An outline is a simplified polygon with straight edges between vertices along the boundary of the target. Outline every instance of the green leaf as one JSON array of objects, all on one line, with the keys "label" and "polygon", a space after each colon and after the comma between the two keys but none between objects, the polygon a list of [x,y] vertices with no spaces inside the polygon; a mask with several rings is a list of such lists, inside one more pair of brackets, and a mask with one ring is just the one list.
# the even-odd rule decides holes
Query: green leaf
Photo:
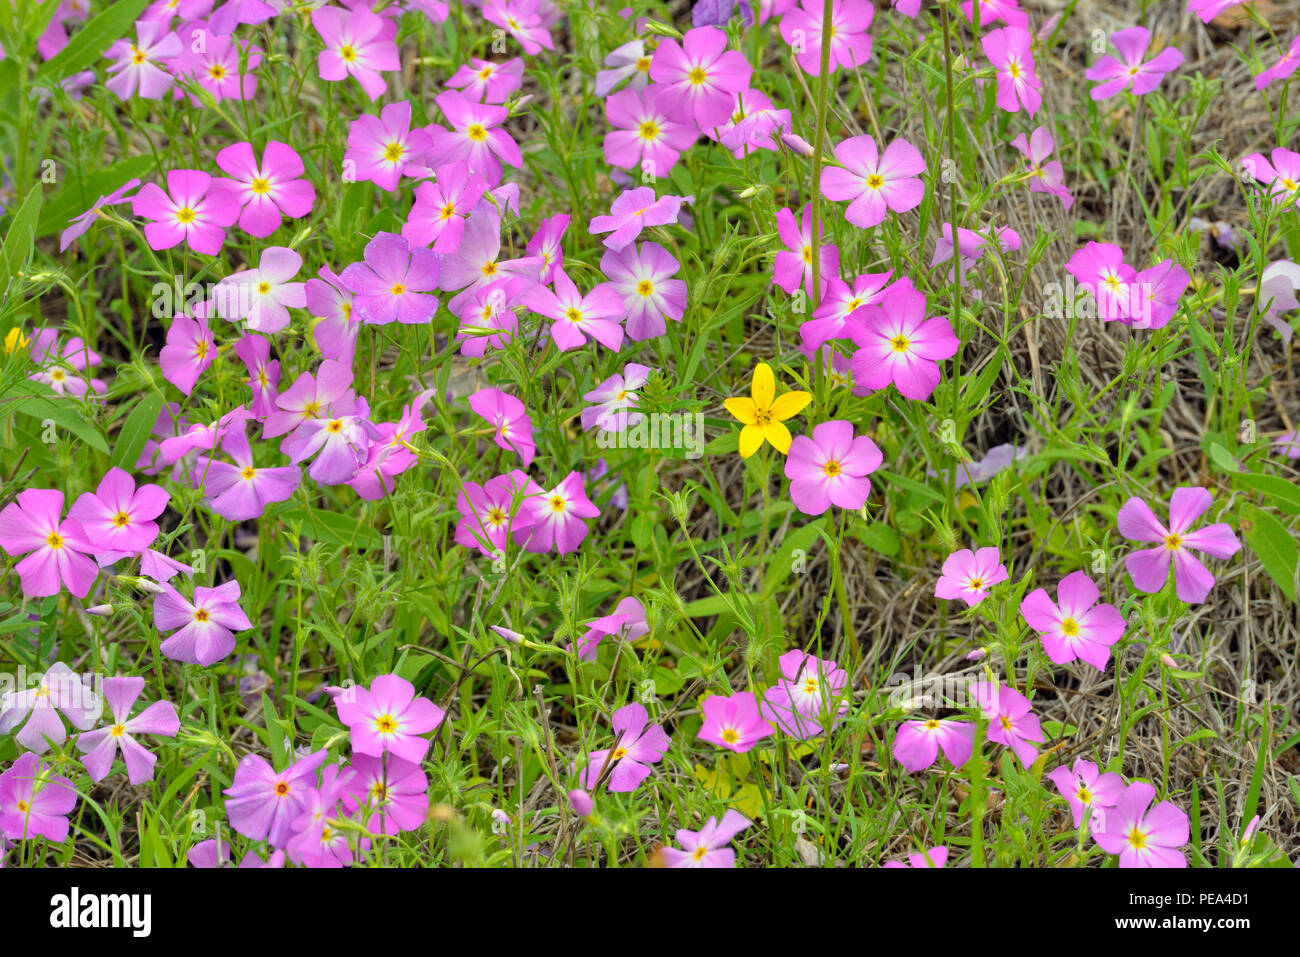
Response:
[{"label": "green leaf", "polygon": [[1292,603],[1296,600],[1295,582],[1297,566],[1300,562],[1300,549],[1295,538],[1277,518],[1252,505],[1242,504],[1239,515],[1239,522],[1242,533],[1253,550],[1259,557],[1266,571]]},{"label": "green leaf", "polygon": [[900,539],[897,533],[888,523],[877,521],[861,526],[855,526],[852,533],[874,551],[890,556],[896,555],[900,548]]},{"label": "green leaf", "polygon": [[98,427],[88,422],[78,413],[75,400],[68,398],[48,398],[38,395],[21,395],[10,404],[0,407],[5,411],[13,411],[39,421],[49,420],[68,431],[96,450],[107,454],[110,450]]},{"label": "green leaf", "polygon": [[56,83],[88,67],[100,58],[114,42],[134,33],[134,24],[150,0],[120,0],[111,4],[82,29],[72,35],[66,47],[39,67],[36,73],[36,82]]},{"label": "green leaf", "polygon": [[145,396],[135,407],[122,426],[114,445],[110,464],[131,471],[138,460],[152,432],[163,405],[163,399],[161,395],[154,393]]},{"label": "green leaf", "polygon": [[1266,503],[1274,505],[1288,514],[1295,515],[1300,514],[1300,487],[1279,476],[1242,472],[1237,475],[1236,482],[1262,494]]},{"label": "green leaf", "polygon": [[15,215],[5,236],[3,245],[0,249],[0,292],[6,297],[12,280],[24,269],[34,251],[37,221],[42,200],[40,184],[34,184]]}]

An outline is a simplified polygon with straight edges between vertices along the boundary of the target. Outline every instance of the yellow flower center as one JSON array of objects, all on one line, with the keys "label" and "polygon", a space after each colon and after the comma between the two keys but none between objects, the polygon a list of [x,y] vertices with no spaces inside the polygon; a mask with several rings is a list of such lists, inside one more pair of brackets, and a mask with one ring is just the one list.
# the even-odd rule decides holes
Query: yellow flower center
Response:
[{"label": "yellow flower center", "polygon": [[279,781],[275,786],[274,791],[277,796],[282,797],[287,796],[290,791],[290,787],[288,783],[284,781]]},{"label": "yellow flower center", "polygon": [[210,613],[204,608],[195,609],[194,616],[195,621],[202,623],[209,621],[210,617]]},{"label": "yellow flower center", "polygon": [[627,755],[627,749],[623,747],[619,747],[613,752],[612,757],[613,760],[620,760]]},{"label": "yellow flower center", "polygon": [[345,61],[350,63],[356,60],[356,52],[353,47],[349,45],[345,45],[339,50],[340,57]]},{"label": "yellow flower center", "polygon": [[471,124],[467,130],[467,134],[472,141],[479,142],[484,141],[487,137],[487,130],[480,124]]},{"label": "yellow flower center", "polygon": [[568,320],[574,323],[579,323],[583,320],[583,315],[581,311],[575,307],[571,307],[566,311],[565,316]]},{"label": "yellow flower center", "polygon": [[493,261],[485,262],[481,269],[481,271],[484,276],[491,276],[496,274],[497,270],[497,264]]},{"label": "yellow flower center", "polygon": [[502,509],[498,508],[492,508],[488,514],[488,520],[491,525],[498,526],[505,523],[506,516]]},{"label": "yellow flower center", "polygon": [[1085,787],[1080,786],[1077,791],[1077,799],[1084,804],[1090,804],[1092,801],[1092,796],[1089,790]]},{"label": "yellow flower center", "polygon": [[564,498],[558,495],[551,497],[549,501],[550,506],[554,512],[559,513],[564,511],[566,503]]},{"label": "yellow flower center", "polygon": [[51,531],[46,538],[47,543],[50,548],[56,550],[64,547],[64,540],[60,533],[56,531]]},{"label": "yellow flower center", "polygon": [[394,141],[386,145],[383,156],[386,162],[393,163],[399,162],[404,154],[404,146],[399,142]]},{"label": "yellow flower center", "polygon": [[828,460],[822,467],[823,471],[828,478],[834,478],[840,474],[842,470],[841,464],[836,460]]},{"label": "yellow flower center", "polygon": [[1181,536],[1177,534],[1172,533],[1165,537],[1165,546],[1167,550],[1174,551],[1181,547],[1182,541]]},{"label": "yellow flower center", "polygon": [[1004,715],[1000,717],[1000,725],[1004,730],[1009,732],[1013,730],[1013,724],[1011,720],[1008,716]]},{"label": "yellow flower center", "polygon": [[402,296],[405,292],[404,284],[399,282],[394,284],[390,289],[390,293],[395,296]]},{"label": "yellow flower center", "polygon": [[647,56],[639,58],[636,63],[636,69],[641,72],[648,72],[652,62],[652,58]]},{"label": "yellow flower center", "polygon": [[708,848],[706,845],[700,845],[693,853],[693,858],[698,861],[703,859],[703,857],[707,854]]},{"label": "yellow flower center", "polygon": [[1146,835],[1135,826],[1128,835],[1128,842],[1133,849],[1138,850],[1146,849],[1147,841]]},{"label": "yellow flower center", "polygon": [[924,726],[926,730],[931,731],[937,730],[940,726],[940,724],[938,720],[931,718],[925,722]]},{"label": "yellow flower center", "polygon": [[260,295],[267,295],[271,290],[271,283],[263,281],[258,284],[257,290]]},{"label": "yellow flower center", "polygon": [[653,283],[648,280],[641,280],[637,286],[637,292],[644,297],[648,297],[653,293],[654,289]]},{"label": "yellow flower center", "polygon": [[1080,630],[1078,623],[1073,619],[1067,617],[1061,621],[1060,626],[1062,633],[1068,637],[1075,637],[1079,634]]},{"label": "yellow flower center", "polygon": [[245,467],[240,471],[241,478],[247,481],[251,481],[256,475],[256,470],[252,467]]},{"label": "yellow flower center", "polygon": [[723,741],[729,744],[733,744],[737,742],[739,738],[738,734],[734,729],[728,728],[723,731],[721,736]]},{"label": "yellow flower center", "polygon": [[196,218],[196,214],[189,206],[180,208],[176,213],[176,218],[183,224],[191,223]]},{"label": "yellow flower center", "polygon": [[870,189],[879,189],[883,186],[884,178],[877,174],[872,174],[867,177],[867,184]]},{"label": "yellow flower center", "polygon": [[119,723],[120,724],[114,724],[110,731],[110,735],[113,737],[118,738],[122,737],[125,733],[125,726]]},{"label": "yellow flower center", "polygon": [[442,209],[440,213],[441,219],[446,220],[450,219],[455,213],[455,206],[451,203],[447,203]]},{"label": "yellow flower center", "polygon": [[390,734],[395,733],[398,727],[398,720],[390,714],[384,714],[375,719],[375,724],[376,730],[382,734]]},{"label": "yellow flower center", "polygon": [[659,135],[659,127],[652,121],[645,121],[639,124],[640,136],[644,139],[649,140],[653,140]]},{"label": "yellow flower center", "polygon": [[209,67],[209,77],[215,80],[223,80],[226,72],[224,67],[220,64],[214,64]]},{"label": "yellow flower center", "polygon": [[197,358],[201,359],[205,358],[208,350],[208,344],[206,340],[199,340],[195,345],[195,354]]},{"label": "yellow flower center", "polygon": [[909,348],[910,342],[906,336],[899,334],[891,339],[891,346],[893,351],[901,353],[906,352]]},{"label": "yellow flower center", "polygon": [[969,587],[974,590],[978,590],[982,588],[984,584],[982,578],[978,577],[970,579]]},{"label": "yellow flower center", "polygon": [[486,81],[492,74],[493,70],[492,66],[489,65],[480,70],[478,75],[480,79]]},{"label": "yellow flower center", "polygon": [[340,419],[334,419],[328,423],[327,428],[328,431],[333,434],[337,434],[341,431],[343,424]]},{"label": "yellow flower center", "polygon": [[113,525],[119,529],[128,525],[130,520],[128,514],[123,511],[118,511],[113,518]]}]

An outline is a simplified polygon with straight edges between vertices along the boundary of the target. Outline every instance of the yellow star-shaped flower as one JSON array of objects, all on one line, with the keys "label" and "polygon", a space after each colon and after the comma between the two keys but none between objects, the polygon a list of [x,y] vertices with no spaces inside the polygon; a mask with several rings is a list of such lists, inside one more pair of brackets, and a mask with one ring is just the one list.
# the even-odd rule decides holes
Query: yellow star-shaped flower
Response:
[{"label": "yellow star-shaped flower", "polygon": [[30,338],[24,335],[19,327],[13,327],[5,337],[3,346],[5,354],[11,354],[17,350],[24,349],[30,344]]},{"label": "yellow star-shaped flower", "polygon": [[767,441],[783,454],[788,453],[792,440],[790,432],[781,422],[796,415],[810,403],[812,395],[805,391],[792,391],[775,398],[775,379],[771,369],[765,362],[755,365],[751,386],[751,397],[731,397],[724,402],[725,407],[743,426],[739,440],[739,452],[744,459],[750,457]]}]

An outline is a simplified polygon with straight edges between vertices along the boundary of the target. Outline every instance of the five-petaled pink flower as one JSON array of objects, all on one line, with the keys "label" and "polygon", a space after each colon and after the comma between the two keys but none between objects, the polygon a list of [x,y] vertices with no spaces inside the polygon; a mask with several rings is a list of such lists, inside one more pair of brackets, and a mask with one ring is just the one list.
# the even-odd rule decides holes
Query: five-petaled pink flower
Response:
[{"label": "five-petaled pink flower", "polygon": [[975,700],[988,720],[987,736],[991,742],[1010,747],[1026,769],[1030,768],[1039,755],[1033,743],[1045,741],[1038,717],[1032,713],[1032,705],[1028,698],[1008,685],[985,681],[975,684],[973,691]]},{"label": "five-petaled pink flower", "polygon": [[1251,177],[1267,186],[1267,194],[1279,205],[1300,207],[1300,153],[1278,146],[1271,151],[1271,162],[1260,153],[1250,154],[1242,159],[1242,165]]},{"label": "five-petaled pink flower", "polygon": [[1037,588],[1021,600],[1020,612],[1030,626],[1039,632],[1044,650],[1053,662],[1060,664],[1079,659],[1104,671],[1108,662],[1111,648],[1124,633],[1126,623],[1116,608],[1109,604],[1098,604],[1101,592],[1084,571],[1076,571],[1063,578],[1058,586],[1058,602],[1053,602],[1045,589]]},{"label": "five-petaled pink flower", "polygon": [[751,692],[739,692],[729,696],[711,695],[701,705],[704,719],[697,737],[737,753],[746,753],[760,741],[773,733],[773,725],[761,716],[755,695]]},{"label": "five-petaled pink flower", "polygon": [[1178,850],[1191,839],[1188,815],[1169,801],[1161,801],[1151,806],[1157,792],[1153,785],[1140,781],[1131,783],[1118,798],[1113,809],[1108,809],[1104,816],[1104,827],[1092,828],[1092,837],[1107,853],[1118,855],[1120,868],[1186,868],[1186,857]]},{"label": "five-petaled pink flower", "polygon": [[1184,56],[1179,50],[1169,47],[1150,60],[1142,61],[1150,45],[1150,31],[1144,27],[1137,26],[1113,32],[1109,37],[1120,55],[1119,59],[1108,55],[1101,57],[1084,75],[1097,84],[1090,91],[1091,99],[1098,101],[1111,97],[1127,89],[1135,95],[1143,95],[1156,89],[1166,74],[1182,64]]},{"label": "five-petaled pink flower", "polygon": [[61,518],[64,499],[62,492],[48,489],[27,489],[19,492],[16,500],[0,511],[0,545],[10,557],[25,556],[16,566],[23,592],[27,597],[41,597],[57,594],[65,585],[76,598],[85,598],[99,573],[96,564],[86,554],[95,551],[78,522],[70,516],[66,519]]},{"label": "five-petaled pink flower", "polygon": [[[832,0],[829,33],[831,39],[828,64],[829,72],[834,73],[841,67],[851,69],[865,65],[872,51],[872,38],[868,32],[874,16],[873,4],[847,0]],[[779,23],[782,37],[794,52],[796,61],[805,72],[814,77],[821,75],[822,37],[827,27],[824,20],[825,6],[823,0],[800,0],[799,5],[785,14]]]},{"label": "five-petaled pink flower", "polygon": [[698,832],[683,828],[676,831],[675,837],[681,849],[667,847],[662,850],[666,868],[735,868],[735,851],[727,846],[737,834],[750,826],[752,822],[734,809],[728,809],[720,822],[712,815]]},{"label": "five-petaled pink flower", "polygon": [[68,517],[79,524],[85,541],[91,546],[97,560],[103,566],[129,556],[137,555],[153,544],[159,533],[159,527],[154,520],[162,513],[170,499],[170,494],[158,484],[144,484],[137,488],[134,479],[120,467],[112,467],[103,477],[94,493],[83,493],[69,509]]},{"label": "five-petaled pink flower", "polygon": [[438,727],[445,718],[445,712],[427,698],[416,696],[414,684],[395,674],[385,674],[374,678],[369,689],[359,686],[329,689],[337,708],[340,721],[350,729],[353,751],[378,757],[388,753],[415,763],[422,761],[432,743],[424,735]]},{"label": "five-petaled pink flower", "polygon": [[341,81],[350,75],[356,79],[371,100],[378,99],[386,91],[386,83],[380,72],[400,70],[401,64],[395,39],[397,26],[396,21],[376,15],[369,7],[359,5],[350,11],[340,7],[322,6],[311,11],[311,21],[325,44],[318,57],[319,76],[326,81]]},{"label": "five-petaled pink flower", "polygon": [[1085,812],[1089,814],[1089,824],[1091,831],[1104,830],[1105,814],[1114,807],[1125,788],[1122,778],[1115,772],[1100,773],[1096,764],[1083,758],[1077,758],[1072,767],[1060,766],[1043,775],[1054,783],[1071,808],[1074,826],[1078,828],[1083,824]]},{"label": "five-petaled pink flower", "polygon": [[940,749],[954,768],[961,769],[969,759],[973,751],[976,728],[973,723],[949,719],[928,718],[904,721],[897,730],[893,746],[893,755],[908,771],[915,772],[929,768],[937,759]]},{"label": "five-petaled pink flower", "polygon": [[924,184],[919,176],[927,167],[919,151],[909,142],[901,138],[893,140],[880,155],[873,136],[863,135],[847,139],[835,147],[835,156],[843,166],[831,166],[822,173],[822,194],[833,201],[850,201],[844,215],[851,224],[863,228],[874,226],[885,220],[887,208],[899,213],[913,209],[920,204],[924,196]]},{"label": "five-petaled pink flower", "polygon": [[609,766],[608,787],[611,792],[633,792],[651,773],[650,765],[659,762],[670,745],[669,737],[660,726],[649,724],[649,716],[644,706],[638,703],[631,703],[615,711],[611,719],[611,727],[617,736],[613,748],[597,750],[590,753],[580,784],[586,789],[593,790]]},{"label": "five-petaled pink flower", "polygon": [[196,252],[216,256],[224,244],[226,227],[232,226],[239,219],[241,204],[226,180],[215,180],[207,173],[195,170],[178,169],[167,172],[167,193],[155,183],[146,183],[132,199],[133,214],[152,221],[144,226],[144,235],[151,248],[158,250],[170,249],[183,242]]},{"label": "five-petaled pink flower", "polygon": [[994,547],[985,547],[975,551],[966,548],[949,554],[944,563],[941,576],[936,583],[935,596],[950,600],[959,598],[972,607],[982,602],[993,585],[1008,580],[1009,576],[1007,570],[1001,563],[998,549]]},{"label": "five-petaled pink flower", "polygon": [[1132,541],[1157,543],[1155,547],[1140,550],[1126,556],[1125,563],[1135,587],[1144,592],[1155,593],[1165,587],[1172,562],[1177,596],[1183,601],[1194,604],[1204,601],[1215,581],[1214,575],[1190,552],[1199,551],[1220,559],[1230,558],[1242,547],[1228,523],[1215,523],[1192,532],[1191,525],[1212,505],[1212,494],[1204,487],[1178,487],[1170,499],[1168,528],[1159,521],[1146,503],[1136,497],[1130,498],[1119,510],[1116,523],[1121,534]]},{"label": "five-petaled pink flower", "polygon": [[851,327],[852,339],[858,347],[851,360],[855,391],[859,394],[882,389],[893,383],[904,397],[915,400],[928,400],[940,380],[939,361],[954,356],[960,344],[947,318],[942,316],[926,317],[927,298],[905,276],[890,287],[876,304],[863,306],[857,314],[858,322]]},{"label": "five-petaled pink flower", "polygon": [[250,629],[252,624],[238,603],[241,591],[237,580],[212,588],[200,586],[195,588],[193,602],[186,599],[171,585],[161,585],[162,592],[155,596],[154,607],[155,624],[160,631],[177,630],[160,644],[163,655],[178,661],[198,664],[205,667],[225,658],[233,651],[236,643],[234,632]]},{"label": "five-petaled pink flower", "polygon": [[650,76],[658,89],[656,105],[675,121],[682,124],[693,124],[702,131],[710,131],[725,124],[731,113],[735,94],[748,87],[753,68],[741,52],[727,49],[727,34],[713,25],[688,30],[680,45],[673,39],[662,39],[655,51],[650,67]]},{"label": "five-petaled pink flower", "polygon": [[1006,112],[1015,112],[1023,107],[1031,118],[1041,105],[1041,81],[1035,73],[1035,63],[1031,48],[1033,38],[1026,29],[1010,26],[991,31],[981,39],[981,46],[997,72],[997,106]]},{"label": "five-petaled pink flower", "polygon": [[878,468],[883,460],[881,451],[869,436],[854,436],[853,424],[846,420],[833,420],[817,424],[811,436],[798,436],[794,438],[787,454],[784,472],[790,480],[790,496],[796,507],[805,514],[820,515],[832,505],[856,511],[865,504],[871,485],[867,476]]},{"label": "five-petaled pink flower", "polygon": [[102,690],[113,720],[108,726],[80,734],[76,746],[84,753],[83,762],[92,780],[98,782],[108,775],[119,749],[126,767],[130,785],[138,785],[152,779],[156,756],[143,747],[132,735],[155,734],[174,738],[181,725],[174,705],[166,701],[154,702],[134,717],[130,716],[132,707],[145,688],[145,680],[141,677],[112,677],[103,679]]},{"label": "five-petaled pink flower", "polygon": [[217,154],[216,163],[230,177],[226,181],[231,187],[241,207],[238,224],[248,234],[257,238],[266,238],[279,229],[285,216],[294,219],[305,217],[311,212],[315,199],[315,188],[304,176],[304,165],[298,153],[289,145],[273,140],[266,145],[259,163],[250,143],[242,142],[226,147]]}]

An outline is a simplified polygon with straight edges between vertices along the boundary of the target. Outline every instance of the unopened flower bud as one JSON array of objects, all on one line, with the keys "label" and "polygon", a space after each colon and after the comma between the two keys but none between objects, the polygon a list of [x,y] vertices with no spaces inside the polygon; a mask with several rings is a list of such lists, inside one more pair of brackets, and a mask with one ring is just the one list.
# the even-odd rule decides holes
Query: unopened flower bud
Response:
[{"label": "unopened flower bud", "polygon": [[579,789],[574,789],[567,793],[571,809],[580,816],[585,817],[589,816],[595,807],[589,794],[585,790]]},{"label": "unopened flower bud", "polygon": [[792,133],[785,133],[781,135],[781,142],[794,152],[810,158],[814,155],[814,148],[808,141],[797,135]]}]

